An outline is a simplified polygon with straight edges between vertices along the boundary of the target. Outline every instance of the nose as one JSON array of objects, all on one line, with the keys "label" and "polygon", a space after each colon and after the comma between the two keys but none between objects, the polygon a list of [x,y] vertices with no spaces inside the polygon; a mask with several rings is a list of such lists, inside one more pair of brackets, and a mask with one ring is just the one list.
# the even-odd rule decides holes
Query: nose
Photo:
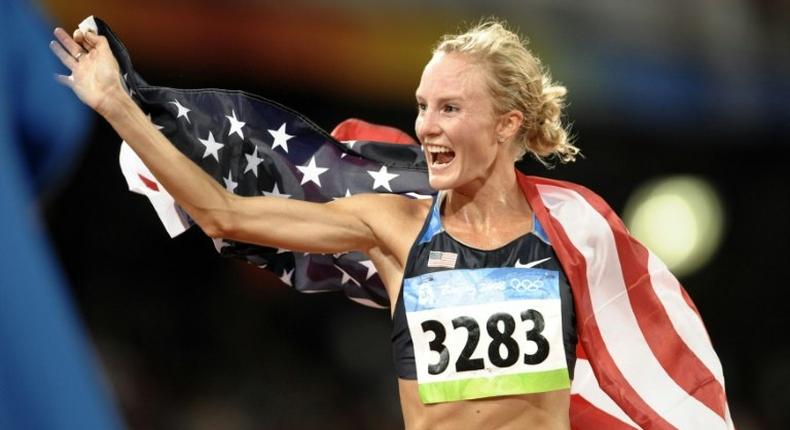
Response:
[{"label": "nose", "polygon": [[420,142],[423,143],[432,139],[441,133],[441,129],[437,120],[435,112],[433,112],[429,109],[424,109],[426,110],[419,111],[415,123],[415,132]]}]

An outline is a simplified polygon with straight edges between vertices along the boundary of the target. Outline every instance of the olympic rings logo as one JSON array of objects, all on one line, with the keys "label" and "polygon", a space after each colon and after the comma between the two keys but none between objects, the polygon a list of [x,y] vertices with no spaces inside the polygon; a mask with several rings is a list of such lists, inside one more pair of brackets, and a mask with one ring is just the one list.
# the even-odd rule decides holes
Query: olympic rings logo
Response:
[{"label": "olympic rings logo", "polygon": [[522,293],[543,291],[544,287],[544,283],[542,279],[537,279],[533,280],[527,279],[510,279],[510,286],[518,292]]}]

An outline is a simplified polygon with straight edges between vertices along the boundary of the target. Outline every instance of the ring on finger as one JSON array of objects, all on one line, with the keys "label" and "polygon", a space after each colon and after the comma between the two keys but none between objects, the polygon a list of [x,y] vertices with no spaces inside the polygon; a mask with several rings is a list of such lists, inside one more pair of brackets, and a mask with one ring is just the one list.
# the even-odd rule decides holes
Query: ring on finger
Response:
[{"label": "ring on finger", "polygon": [[79,61],[80,57],[85,53],[81,51],[79,52],[73,56],[76,61]]}]

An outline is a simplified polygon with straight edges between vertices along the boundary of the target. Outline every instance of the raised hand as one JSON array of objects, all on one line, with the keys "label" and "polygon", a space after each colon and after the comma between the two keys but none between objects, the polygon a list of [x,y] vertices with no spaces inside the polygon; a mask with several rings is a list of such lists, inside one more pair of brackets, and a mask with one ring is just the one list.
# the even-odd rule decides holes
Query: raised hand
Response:
[{"label": "raised hand", "polygon": [[57,40],[50,41],[50,48],[66,67],[72,72],[70,76],[55,75],[59,82],[71,88],[84,103],[104,116],[108,113],[114,100],[125,95],[121,79],[119,66],[112,53],[105,37],[99,36],[92,32],[75,31],[73,39],[61,28],[55,28],[54,33]]}]

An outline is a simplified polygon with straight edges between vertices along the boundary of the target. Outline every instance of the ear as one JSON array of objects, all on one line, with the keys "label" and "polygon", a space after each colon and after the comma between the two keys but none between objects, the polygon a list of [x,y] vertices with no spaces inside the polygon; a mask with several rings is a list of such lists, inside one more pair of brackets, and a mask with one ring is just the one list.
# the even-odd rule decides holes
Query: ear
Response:
[{"label": "ear", "polygon": [[523,113],[517,110],[512,110],[500,115],[496,128],[497,141],[500,143],[509,142],[516,136],[524,121],[524,117]]}]

